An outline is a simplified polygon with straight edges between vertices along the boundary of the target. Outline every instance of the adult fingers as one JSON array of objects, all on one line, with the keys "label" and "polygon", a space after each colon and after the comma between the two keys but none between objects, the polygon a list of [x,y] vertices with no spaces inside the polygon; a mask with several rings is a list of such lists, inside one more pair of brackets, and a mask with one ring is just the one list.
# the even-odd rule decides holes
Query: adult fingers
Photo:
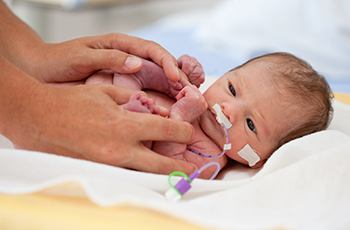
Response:
[{"label": "adult fingers", "polygon": [[129,73],[140,68],[138,64],[138,60],[133,59],[133,55],[147,59],[150,59],[163,68],[166,75],[171,81],[179,81],[179,72],[176,59],[171,54],[158,44],[154,42],[123,34],[114,33],[112,34],[86,38],[86,45],[91,48],[95,49],[97,51],[106,51],[104,52],[100,52],[100,58],[107,62],[110,68],[108,68],[120,73]]},{"label": "adult fingers", "polygon": [[86,82],[82,80],[83,81],[74,81],[70,82],[56,83],[47,83],[47,85],[49,85],[57,87],[63,87],[70,86],[74,86],[78,85],[83,84]]},{"label": "adult fingers", "polygon": [[188,78],[185,73],[182,72],[182,70],[179,70],[180,81],[179,79],[179,81],[183,87],[188,86],[192,85],[191,84]]},{"label": "adult fingers", "polygon": [[[183,143],[188,143],[192,138],[194,133],[194,129],[192,125],[188,123],[175,120],[169,119],[151,114],[139,113],[127,111],[129,118],[133,120],[134,124],[133,128],[139,140],[146,141],[146,140],[157,141],[171,141]],[[136,91],[129,89],[112,85],[105,85],[104,89],[107,94],[118,104],[122,104],[126,103],[131,95],[131,94]],[[147,96],[147,94],[143,92],[140,93]]]},{"label": "adult fingers", "polygon": [[139,148],[135,148],[132,154],[133,158],[130,158],[130,161],[126,161],[123,167],[138,170],[140,171],[161,174],[169,174],[175,171],[179,171],[183,172],[189,176],[193,171],[197,169],[197,166],[191,163],[183,161],[175,160],[175,159],[158,154],[147,148],[142,145],[141,144]]},{"label": "adult fingers", "polygon": [[152,141],[169,141],[181,143],[187,143],[191,141],[193,137],[194,133],[194,128],[190,123],[169,119],[151,114],[138,113],[127,111],[129,118],[133,120],[135,124],[134,123],[133,129],[134,135],[138,140],[145,141],[151,140]]},{"label": "adult fingers", "polygon": [[105,69],[112,70],[118,73],[125,74],[133,73],[137,72],[141,69],[143,64],[140,58],[137,57],[116,49],[94,49],[90,50],[88,66],[93,69]]}]

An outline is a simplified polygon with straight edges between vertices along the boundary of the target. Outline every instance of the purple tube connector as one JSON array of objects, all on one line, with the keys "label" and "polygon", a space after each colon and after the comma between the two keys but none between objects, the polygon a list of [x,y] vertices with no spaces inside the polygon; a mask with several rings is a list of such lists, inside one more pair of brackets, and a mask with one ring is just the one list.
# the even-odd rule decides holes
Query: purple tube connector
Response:
[{"label": "purple tube connector", "polygon": [[183,195],[191,188],[191,184],[190,184],[193,180],[199,176],[199,172],[198,171],[194,171],[189,177],[189,178],[191,181],[190,183],[186,178],[182,178],[174,187]]},{"label": "purple tube connector", "polygon": [[[172,187],[165,193],[165,197],[171,202],[176,202],[181,199],[184,194],[192,187],[191,185],[192,181],[200,175],[200,173],[208,167],[212,165],[216,165],[217,166],[217,170],[216,171],[210,179],[211,180],[215,178],[218,173],[220,168],[220,164],[219,163],[215,161],[211,161],[203,166],[198,170],[194,171],[188,178],[186,174],[185,174],[181,172],[174,172],[169,175],[168,179],[169,185]],[[174,186],[171,184],[170,179],[173,175],[179,175],[183,176],[181,180]]]}]

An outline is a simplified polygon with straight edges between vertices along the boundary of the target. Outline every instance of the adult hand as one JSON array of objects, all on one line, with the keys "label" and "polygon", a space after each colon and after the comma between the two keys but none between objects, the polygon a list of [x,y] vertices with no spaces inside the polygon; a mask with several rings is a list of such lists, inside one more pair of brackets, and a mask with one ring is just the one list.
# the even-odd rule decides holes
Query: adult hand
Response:
[{"label": "adult hand", "polygon": [[165,140],[185,143],[190,141],[193,133],[193,127],[189,124],[168,120],[162,117],[148,114],[139,114],[126,111],[117,105],[126,102],[131,93],[111,85],[62,87],[58,88],[39,83],[68,82],[72,82],[82,80],[100,69],[105,69],[125,73],[137,72],[142,66],[137,58],[134,62],[131,54],[152,60],[164,68],[167,77],[174,81],[180,80],[176,60],[169,53],[156,43],[122,34],[111,34],[103,36],[88,37],[57,44],[47,44],[32,30],[22,22],[0,0],[0,109],[0,132],[20,148],[45,152],[85,159],[118,166],[159,173],[168,173],[173,170],[179,170],[189,173],[194,169],[193,165],[161,156],[144,147],[141,141],[154,140]]},{"label": "adult hand", "polygon": [[177,81],[181,78],[187,79],[185,75],[179,73],[176,59],[158,44],[154,42],[123,34],[114,33],[108,35],[80,38],[61,43],[53,44],[42,43],[30,57],[30,65],[25,67],[27,73],[35,77],[42,82],[46,83],[61,82],[69,82],[82,80],[99,70],[112,70],[115,72],[124,74],[138,72],[142,67],[142,62],[140,58],[149,59],[156,63],[163,68],[166,75],[171,81]]},{"label": "adult hand", "polygon": [[92,74],[100,70],[111,70],[115,72],[123,74],[134,73],[138,71],[142,68],[142,62],[136,56],[151,60],[163,68],[166,75],[172,81],[180,81],[184,87],[189,84],[186,75],[178,70],[176,59],[157,43],[128,35],[116,33],[101,36],[85,37],[55,44],[49,44],[44,42],[37,34],[10,11],[4,2],[0,1],[0,54],[11,63],[37,79],[43,83],[75,82],[83,80]]},{"label": "adult hand", "polygon": [[[3,134],[11,140],[20,148],[39,151],[88,160],[116,166],[150,172],[167,174],[171,172],[180,170],[190,174],[196,167],[189,163],[175,160],[158,154],[146,148],[141,142],[150,140],[165,141],[172,141],[185,143],[191,140],[193,133],[193,127],[188,123],[184,123],[149,114],[143,114],[127,111],[116,105],[125,103],[133,91],[112,85],[103,84],[99,85],[83,85],[59,88],[38,83],[29,82],[22,89],[23,94],[12,93],[11,103],[7,103],[6,110],[2,113],[1,118],[11,125],[2,130]],[[30,89],[30,94],[25,93]]]}]

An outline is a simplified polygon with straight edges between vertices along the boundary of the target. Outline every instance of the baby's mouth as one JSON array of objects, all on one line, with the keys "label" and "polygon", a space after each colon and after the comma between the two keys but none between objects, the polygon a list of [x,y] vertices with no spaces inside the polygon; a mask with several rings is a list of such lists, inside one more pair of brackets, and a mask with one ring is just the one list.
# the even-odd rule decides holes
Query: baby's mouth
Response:
[{"label": "baby's mouth", "polygon": [[[218,129],[220,129],[226,137],[226,144],[224,144],[224,148],[222,148],[222,146],[213,139],[212,140],[216,145],[225,151],[231,149],[231,145],[229,142],[228,134],[226,126],[227,124],[229,127],[229,128],[233,125],[226,119],[228,118],[224,117],[225,121],[221,121],[224,119],[220,119],[222,118],[218,117],[217,112],[214,108],[214,105],[212,109],[210,111],[215,122],[218,127]],[[221,111],[221,109],[220,108],[221,116],[221,117],[224,116]],[[224,124],[225,122],[226,124],[226,125]]]},{"label": "baby's mouth", "polygon": [[[225,133],[225,131],[222,125],[218,122],[217,117],[215,110],[211,109],[209,110],[210,112],[211,118],[210,118],[212,121],[215,127],[215,129],[216,129],[223,134]],[[213,140],[218,146],[220,146],[217,142]]]},{"label": "baby's mouth", "polygon": [[216,118],[217,116],[216,111],[212,109],[210,109],[211,116],[213,121],[220,127],[221,127],[220,123],[218,122]]},{"label": "baby's mouth", "polygon": [[225,115],[223,113],[220,106],[217,104],[216,104],[212,107],[215,112],[216,116],[216,118],[217,122],[221,125],[226,129],[232,128],[231,127],[232,125]]}]

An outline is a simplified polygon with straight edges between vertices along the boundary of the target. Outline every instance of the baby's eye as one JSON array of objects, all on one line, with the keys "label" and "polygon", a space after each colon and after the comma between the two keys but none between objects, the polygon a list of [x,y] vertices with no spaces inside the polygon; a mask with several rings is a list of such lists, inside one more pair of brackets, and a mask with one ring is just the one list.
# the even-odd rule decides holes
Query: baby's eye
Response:
[{"label": "baby's eye", "polygon": [[253,122],[251,121],[253,120],[247,119],[247,124],[250,130],[251,130],[255,133],[256,133],[256,129]]},{"label": "baby's eye", "polygon": [[230,85],[229,83],[229,89],[233,96],[235,97],[236,95],[236,93],[234,88],[231,83]]}]

